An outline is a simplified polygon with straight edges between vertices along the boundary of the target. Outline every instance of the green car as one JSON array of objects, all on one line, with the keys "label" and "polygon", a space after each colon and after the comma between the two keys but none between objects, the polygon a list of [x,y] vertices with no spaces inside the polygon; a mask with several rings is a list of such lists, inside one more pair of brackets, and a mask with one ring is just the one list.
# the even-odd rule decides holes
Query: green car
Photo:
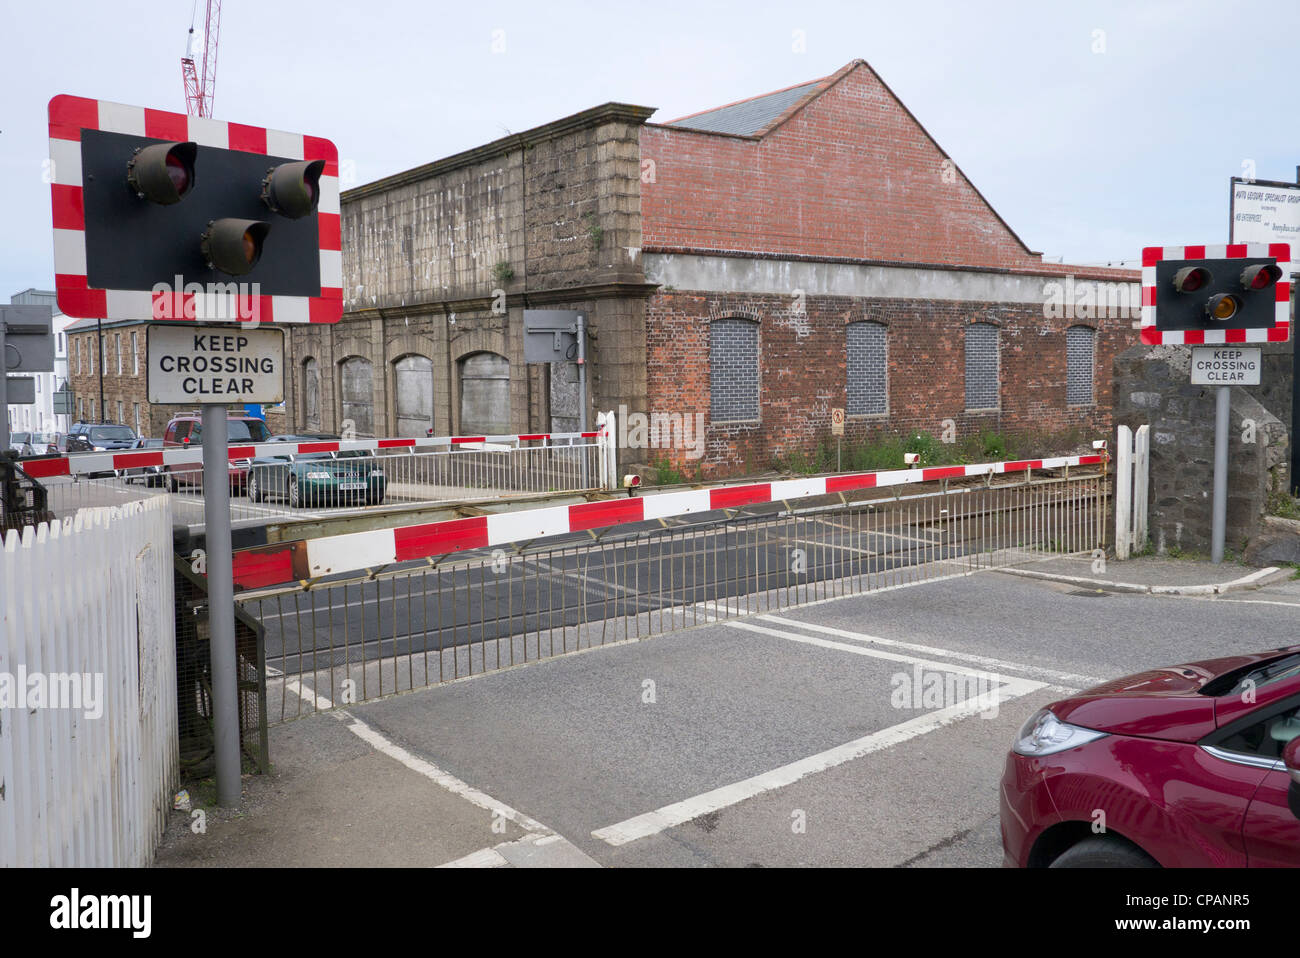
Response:
[{"label": "green car", "polygon": [[[271,499],[285,499],[292,508],[353,504],[377,505],[385,499],[386,477],[373,455],[362,451],[336,452],[288,453],[284,455],[254,458],[250,463],[247,484],[247,494],[250,501],[259,502]],[[333,441],[338,437],[313,435],[309,436],[273,436],[268,442],[294,442]]]}]

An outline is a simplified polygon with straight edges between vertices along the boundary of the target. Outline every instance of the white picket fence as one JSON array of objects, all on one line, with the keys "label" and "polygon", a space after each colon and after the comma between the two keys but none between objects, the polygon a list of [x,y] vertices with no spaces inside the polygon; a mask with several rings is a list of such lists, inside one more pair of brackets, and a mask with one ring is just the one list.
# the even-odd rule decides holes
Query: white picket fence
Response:
[{"label": "white picket fence", "polygon": [[1135,434],[1128,426],[1120,425],[1117,429],[1115,457],[1115,491],[1114,496],[1116,529],[1115,546],[1117,559],[1127,559],[1132,552],[1144,549],[1148,536],[1149,440],[1149,425],[1140,425]]},{"label": "white picket fence", "polygon": [[[179,774],[171,514],[168,497],[160,496],[111,508],[86,509],[61,522],[9,533],[0,551],[0,683],[8,681],[9,700],[0,708],[0,863],[6,866],[143,866],[150,863],[164,827]],[[47,689],[65,692],[65,702],[25,703],[14,700],[23,675],[45,677]],[[67,703],[80,686],[82,707],[50,707]]]}]

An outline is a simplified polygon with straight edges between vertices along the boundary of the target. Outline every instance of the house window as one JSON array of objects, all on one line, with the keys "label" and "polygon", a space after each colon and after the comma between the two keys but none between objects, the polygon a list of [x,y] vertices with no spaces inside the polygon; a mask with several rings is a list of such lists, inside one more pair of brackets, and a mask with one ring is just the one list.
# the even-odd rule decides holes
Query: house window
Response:
[{"label": "house window", "polygon": [[117,402],[117,422],[120,424],[125,424],[124,414],[123,416],[124,408],[123,401],[119,400]]},{"label": "house window", "polygon": [[966,392],[966,409],[971,410],[985,410],[999,408],[999,329],[990,323],[973,323],[966,326],[965,370]]},{"label": "house window", "polygon": [[759,378],[758,323],[747,319],[728,318],[714,320],[710,325],[710,384],[711,390],[710,419],[715,422],[738,421],[753,421],[759,419]]},{"label": "house window", "polygon": [[82,361],[81,340],[78,338],[75,342],[76,366],[78,375],[83,373]]},{"label": "house window", "polygon": [[116,357],[117,375],[121,375],[123,371],[122,352],[122,339],[120,333],[114,333],[114,345]]},{"label": "house window", "polygon": [[394,364],[394,396],[396,412],[396,437],[424,437],[433,424],[433,373],[431,359],[418,355],[408,355],[397,360]]},{"label": "house window", "polygon": [[851,416],[860,415],[880,415],[887,412],[887,327],[876,322],[857,322],[846,326],[846,414]]},{"label": "house window", "polygon": [[140,403],[133,403],[133,412],[135,427],[135,429],[137,436],[142,436]]},{"label": "house window", "polygon": [[360,357],[350,357],[340,364],[340,392],[342,409],[343,429],[347,429],[350,421],[352,431],[358,436],[373,436],[373,374],[371,361]]},{"label": "house window", "polygon": [[84,401],[82,398],[78,398],[77,403],[78,414],[77,415],[78,420],[84,421]]},{"label": "house window", "polygon": [[[88,355],[88,371],[90,375],[95,375],[95,349],[90,348],[91,343],[88,336],[87,341],[88,347],[87,351]],[[102,350],[102,338],[99,344],[100,349]]]},{"label": "house window", "polygon": [[509,396],[510,374],[509,361],[503,356],[488,352],[479,352],[460,360],[460,378],[461,394],[459,431],[463,435],[484,435],[509,433],[510,409]]},{"label": "house window", "polygon": [[133,375],[139,376],[138,334],[134,330],[130,335],[131,347],[133,358]]},{"label": "house window", "polygon": [[1085,326],[1073,326],[1067,329],[1067,373],[1066,400],[1068,405],[1091,405],[1093,401],[1095,329]]}]

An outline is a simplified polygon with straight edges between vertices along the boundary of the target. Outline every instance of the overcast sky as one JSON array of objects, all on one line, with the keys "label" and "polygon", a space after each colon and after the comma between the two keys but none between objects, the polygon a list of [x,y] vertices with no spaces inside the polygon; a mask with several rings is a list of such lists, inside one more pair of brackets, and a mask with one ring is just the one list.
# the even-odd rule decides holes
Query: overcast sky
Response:
[{"label": "overcast sky", "polygon": [[[224,0],[215,101],[216,118],[330,137],[360,184],[610,100],[656,107],[662,121],[829,74],[857,57],[868,61],[1031,249],[1078,264],[1135,258],[1143,245],[1227,241],[1229,177],[1253,170],[1257,178],[1293,181],[1300,158],[1294,107],[1297,78],[1294,3],[1170,2],[815,2],[486,2]],[[0,224],[0,295],[53,284],[49,192],[42,180],[49,97],[64,93],[185,112],[180,66],[195,0],[5,0],[0,15]]]}]

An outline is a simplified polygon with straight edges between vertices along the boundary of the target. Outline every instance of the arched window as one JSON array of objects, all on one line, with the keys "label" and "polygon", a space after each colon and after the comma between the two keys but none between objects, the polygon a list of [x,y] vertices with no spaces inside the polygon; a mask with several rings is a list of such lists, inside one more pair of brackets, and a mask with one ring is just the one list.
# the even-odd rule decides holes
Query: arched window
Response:
[{"label": "arched window", "polygon": [[856,322],[846,326],[846,415],[880,415],[887,413],[887,326],[874,322]]},{"label": "arched window", "polygon": [[305,430],[319,432],[322,427],[320,398],[320,379],[318,362],[313,358],[306,358],[302,365],[302,420]]},{"label": "arched window", "polygon": [[373,411],[373,375],[371,361],[361,357],[349,357],[340,363],[340,390],[342,410],[343,429],[347,429],[349,424],[357,436],[374,436]]},{"label": "arched window", "polygon": [[433,364],[429,358],[419,355],[407,355],[394,362],[394,396],[396,415],[396,437],[424,437],[433,424]]},{"label": "arched window", "polygon": [[460,434],[466,435],[503,434],[510,432],[510,410],[509,395],[510,373],[509,361],[505,357],[488,352],[470,354],[460,361]]},{"label": "arched window", "polygon": [[965,353],[966,409],[971,410],[991,410],[999,407],[999,328],[991,323],[974,323],[966,326]]},{"label": "arched window", "polygon": [[1066,400],[1068,405],[1089,405],[1093,403],[1095,330],[1090,327],[1079,325],[1067,328],[1067,371]]},{"label": "arched window", "polygon": [[710,417],[712,422],[741,421],[754,421],[759,419],[759,376],[758,323],[749,319],[735,318],[714,319],[710,324],[710,374],[711,402]]}]

